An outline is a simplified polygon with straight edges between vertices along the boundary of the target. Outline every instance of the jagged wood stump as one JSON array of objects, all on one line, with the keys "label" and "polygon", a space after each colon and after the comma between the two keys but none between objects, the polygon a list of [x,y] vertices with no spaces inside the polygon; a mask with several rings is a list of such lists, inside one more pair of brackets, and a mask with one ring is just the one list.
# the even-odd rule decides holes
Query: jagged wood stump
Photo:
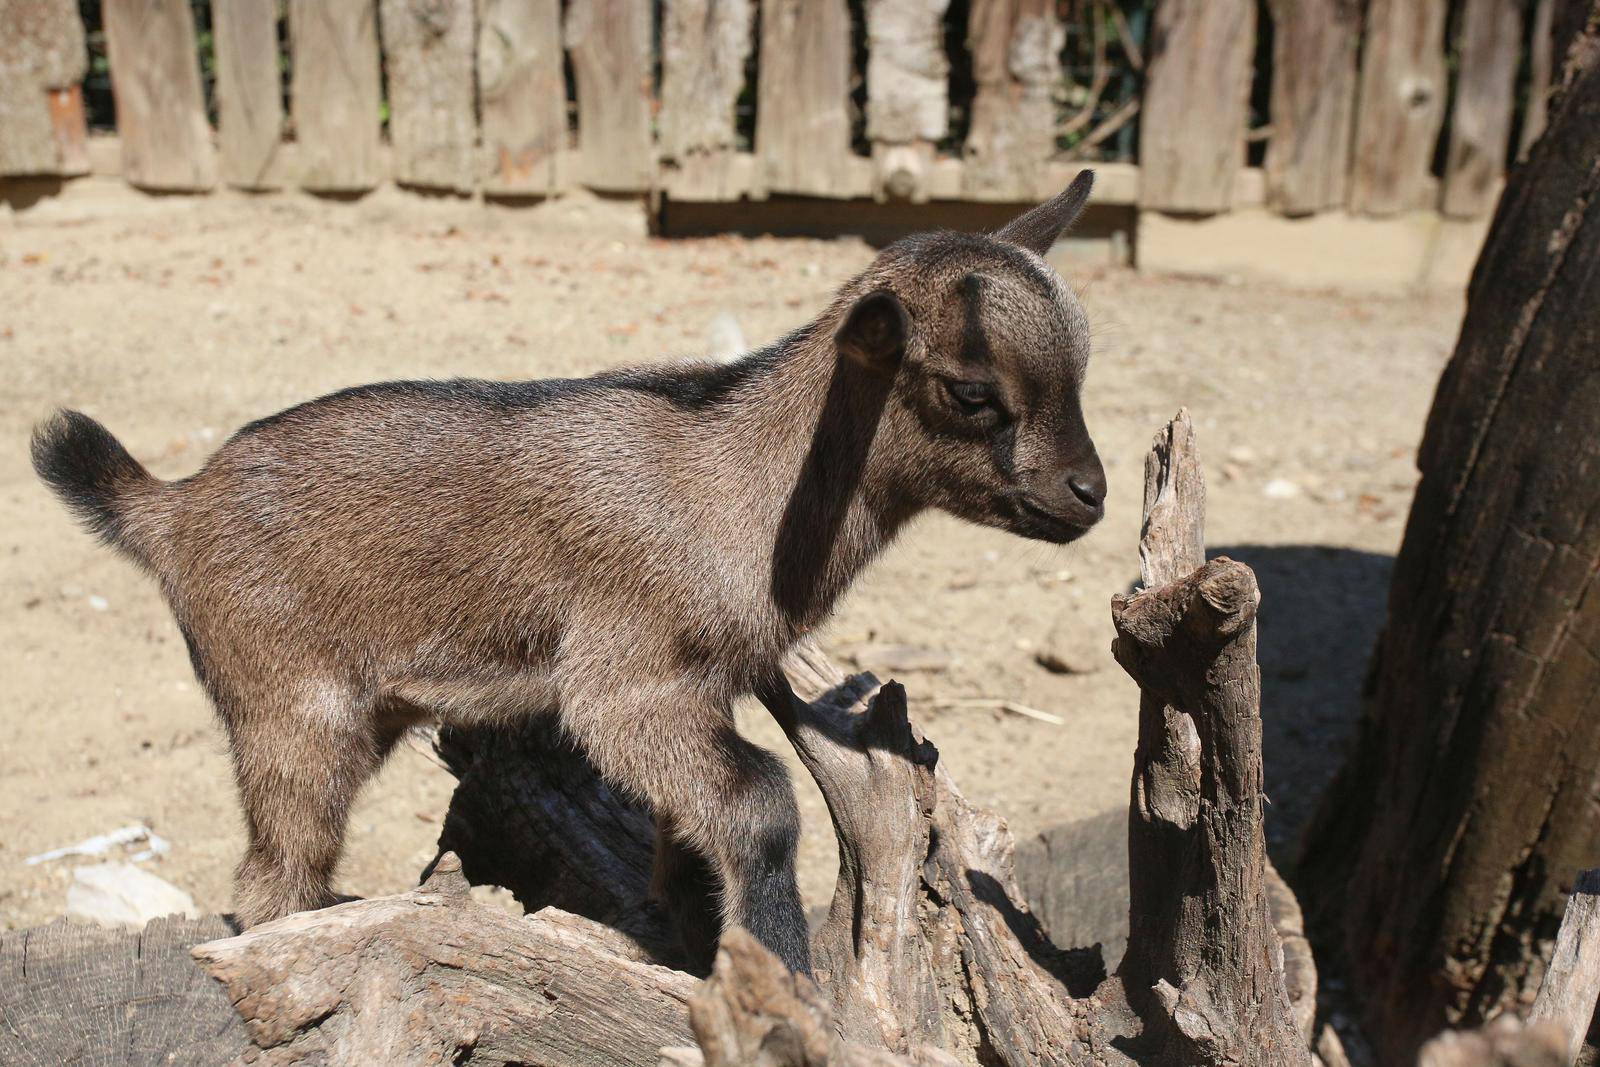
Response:
[{"label": "jagged wood stump", "polygon": [[[1145,690],[1130,832],[1131,939],[1121,974],[1106,979],[1098,950],[1057,951],[1023,901],[1012,873],[1013,839],[1001,818],[970,806],[907,716],[904,690],[864,675],[848,678],[807,644],[785,666],[799,698],[782,726],[825,797],[839,842],[840,870],[832,905],[813,940],[818,984],[789,975],[741,930],[726,934],[711,978],[698,988],[648,896],[650,819],[606,788],[545,724],[499,733],[450,731],[439,737],[439,751],[460,779],[431,879],[417,892],[290,917],[195,952],[224,981],[267,1062],[319,1056],[346,1062],[604,1063],[1008,1065],[1310,1064],[1285,985],[1283,955],[1271,921],[1261,819],[1259,714],[1254,653],[1255,582],[1247,567],[1223,559],[1202,566],[1203,492],[1186,415],[1159,437],[1148,472],[1144,591],[1116,601],[1117,656]],[[507,886],[537,914],[520,920],[474,903],[458,874]]]}]

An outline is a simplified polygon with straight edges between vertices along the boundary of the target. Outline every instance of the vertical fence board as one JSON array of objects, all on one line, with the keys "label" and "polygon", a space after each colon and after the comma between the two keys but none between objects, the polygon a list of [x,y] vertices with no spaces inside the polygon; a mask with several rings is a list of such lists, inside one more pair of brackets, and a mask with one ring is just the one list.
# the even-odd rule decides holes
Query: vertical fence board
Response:
[{"label": "vertical fence board", "polygon": [[399,183],[425,188],[471,192],[476,186],[477,131],[474,72],[475,29],[473,0],[381,0],[380,24],[390,110],[389,134],[394,158],[394,177]]},{"label": "vertical fence board", "polygon": [[283,137],[282,89],[279,62],[276,0],[211,0],[216,66],[216,100],[218,112],[220,168],[222,179],[231,185],[249,189],[275,188],[279,183],[275,167]]},{"label": "vertical fence board", "polygon": [[730,167],[736,143],[736,104],[745,82],[745,64],[751,49],[752,0],[666,0],[663,7],[660,154],[673,195],[683,199],[718,200],[737,198]]},{"label": "vertical fence board", "polygon": [[1267,145],[1264,166],[1268,205],[1286,214],[1302,215],[1344,205],[1356,108],[1357,55],[1361,17],[1361,0],[1269,0],[1273,23],[1273,59],[1270,113],[1272,133]]},{"label": "vertical fence board", "polygon": [[1505,169],[1514,103],[1514,85],[1522,48],[1522,16],[1520,0],[1467,0],[1461,18],[1459,42],[1460,68],[1451,119],[1441,202],[1443,213],[1459,217],[1479,217],[1492,210]]},{"label": "vertical fence board", "polygon": [[968,134],[964,142],[963,194],[976,200],[1027,201],[1045,193],[1043,186],[1046,163],[1055,150],[1055,105],[1051,94],[1060,78],[1060,56],[1066,33],[1057,16],[1055,0],[973,0],[969,13],[967,37],[976,88]]},{"label": "vertical fence board", "polygon": [[836,197],[850,196],[852,156],[849,104],[851,68],[850,22],[845,0],[762,0],[757,113],[757,182],[765,191]]},{"label": "vertical fence board", "polygon": [[478,41],[478,83],[481,132],[486,157],[484,187],[489,194],[548,195],[559,187],[558,161],[569,146],[559,0],[487,0],[483,9]]},{"label": "vertical fence board", "polygon": [[573,67],[578,101],[579,142],[583,157],[583,182],[592,188],[609,191],[640,191],[650,188],[655,174],[651,135],[652,75],[651,9],[648,0],[571,0],[566,13],[565,36]]},{"label": "vertical fence board", "polygon": [[1355,151],[1350,182],[1350,207],[1355,211],[1372,215],[1387,215],[1427,206],[1431,161],[1443,117],[1446,86],[1443,33],[1446,0],[1373,0],[1369,6],[1361,75]]},{"label": "vertical fence board", "polygon": [[80,83],[87,70],[84,29],[73,0],[0,0],[0,77],[0,175],[68,175],[85,173],[88,168],[84,140],[86,133]]},{"label": "vertical fence board", "polygon": [[1536,0],[1532,13],[1532,23],[1529,38],[1529,70],[1526,105],[1519,140],[1518,158],[1524,158],[1533,144],[1543,132],[1547,119],[1548,96],[1552,85],[1552,72],[1560,57],[1554,56],[1553,35],[1553,16],[1554,0]]},{"label": "vertical fence board", "polygon": [[125,179],[134,186],[161,191],[197,191],[210,189],[216,182],[216,162],[203,99],[194,26],[188,0],[104,0],[102,13]]},{"label": "vertical fence board", "polygon": [[949,0],[867,0],[865,13],[869,48],[866,74],[867,92],[867,134],[872,146],[875,198],[925,201],[928,197],[926,182],[937,142],[948,133],[948,61],[944,52],[942,21]]},{"label": "vertical fence board", "polygon": [[1237,174],[1245,163],[1245,138],[1253,60],[1255,25],[1255,0],[1163,0],[1156,8],[1141,116],[1140,155],[1142,208],[1175,212],[1214,213],[1230,208]]},{"label": "vertical fence board", "polygon": [[300,182],[305,188],[320,192],[359,192],[373,188],[381,179],[381,102],[375,0],[289,0],[292,59],[291,104],[298,146]]}]

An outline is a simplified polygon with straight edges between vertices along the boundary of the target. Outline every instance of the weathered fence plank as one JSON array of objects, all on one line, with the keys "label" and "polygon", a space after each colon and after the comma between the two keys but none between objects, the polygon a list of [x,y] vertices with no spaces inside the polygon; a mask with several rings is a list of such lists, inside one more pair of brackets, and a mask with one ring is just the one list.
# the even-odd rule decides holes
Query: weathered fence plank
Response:
[{"label": "weathered fence plank", "polygon": [[841,197],[852,195],[852,158],[849,104],[851,65],[849,14],[844,0],[767,0],[762,5],[756,146],[758,191]]},{"label": "weathered fence plank", "polygon": [[202,94],[194,26],[188,0],[105,0],[102,12],[125,180],[140,188],[164,191],[198,191],[210,189],[216,182],[216,162]]},{"label": "weathered fence plank", "polygon": [[1530,1021],[1551,1020],[1561,1027],[1566,1044],[1565,1062],[1576,1062],[1589,1031],[1600,993],[1600,868],[1581,872],[1567,903],[1550,962],[1530,1013]]},{"label": "weathered fence plank", "polygon": [[569,146],[559,0],[487,0],[482,13],[478,44],[478,82],[481,134],[486,158],[483,188],[491,194],[547,195],[560,187],[559,161]]},{"label": "weathered fence plank", "polygon": [[472,0],[428,0],[381,0],[381,31],[390,109],[389,133],[394,155],[394,177],[399,183],[426,188],[470,192],[476,186],[477,138],[474,69],[475,33]]},{"label": "weathered fence plank", "polygon": [[1554,0],[1537,0],[1532,10],[1529,43],[1527,98],[1519,140],[1518,159],[1525,158],[1531,146],[1543,132],[1547,118],[1548,97],[1552,83],[1552,73],[1560,58],[1553,53],[1553,26]]},{"label": "weathered fence plank", "polygon": [[949,65],[944,49],[942,20],[950,0],[868,0],[865,13],[869,49],[866,74],[867,94],[867,134],[871,142],[874,169],[873,192],[877,200],[896,199],[920,202],[928,200],[927,177],[933,162],[936,143],[948,133],[948,85]]},{"label": "weathered fence plank", "polygon": [[736,146],[736,103],[745,83],[745,64],[751,51],[752,0],[669,0],[663,5],[660,134],[659,148],[666,179],[673,195],[681,199],[712,200],[735,199],[743,190],[734,187],[731,167]]},{"label": "weathered fence plank", "polygon": [[275,188],[282,182],[275,168],[283,141],[282,88],[279,61],[276,0],[211,0],[216,60],[216,96],[221,177],[228,184],[249,189]]},{"label": "weathered fence plank", "polygon": [[1021,201],[1042,196],[1046,164],[1055,148],[1055,106],[1051,93],[1061,76],[1059,56],[1066,37],[1053,0],[974,0],[969,12],[967,37],[976,88],[968,134],[963,145],[962,194],[978,200]]},{"label": "weathered fence plank", "polygon": [[83,25],[72,0],[0,0],[0,25],[6,28],[0,36],[0,175],[67,175],[83,173],[89,168],[85,148],[86,133],[80,83],[87,68]]},{"label": "weathered fence plank", "polygon": [[1308,214],[1344,205],[1356,106],[1357,57],[1362,7],[1360,0],[1270,0],[1273,25],[1273,56],[1270,119],[1272,128],[1264,163],[1268,205],[1288,215]]},{"label": "weathered fence plank", "polygon": [[290,0],[290,27],[293,58],[291,105],[298,147],[300,185],[313,191],[338,193],[366,191],[381,180],[381,98],[375,0],[343,0],[337,4],[319,0]]},{"label": "weathered fence plank", "polygon": [[651,68],[651,9],[647,0],[572,0],[566,12],[565,38],[571,57],[577,90],[579,142],[583,157],[583,183],[598,190],[622,192],[647,190],[654,180],[654,153],[651,135],[652,77]]},{"label": "weathered fence plank", "polygon": [[1373,0],[1369,6],[1360,84],[1355,153],[1350,182],[1350,208],[1369,215],[1388,215],[1425,206],[1430,184],[1430,165],[1444,113],[1446,87],[1443,34],[1446,0]]},{"label": "weathered fence plank", "polygon": [[1255,34],[1254,0],[1165,0],[1156,8],[1140,127],[1141,207],[1172,212],[1215,213],[1231,207],[1236,176],[1245,163],[1245,139]]},{"label": "weathered fence plank", "polygon": [[1520,0],[1467,0],[1462,14],[1459,40],[1460,68],[1451,119],[1441,204],[1444,214],[1462,217],[1482,216],[1492,210],[1505,169],[1514,104],[1514,85],[1522,49],[1522,13]]}]

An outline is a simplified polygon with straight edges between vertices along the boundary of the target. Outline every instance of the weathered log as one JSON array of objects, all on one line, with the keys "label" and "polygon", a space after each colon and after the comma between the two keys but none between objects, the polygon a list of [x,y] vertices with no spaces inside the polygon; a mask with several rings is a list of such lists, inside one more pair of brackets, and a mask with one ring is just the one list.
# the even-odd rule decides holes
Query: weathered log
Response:
[{"label": "weathered log", "polygon": [[751,50],[753,13],[751,0],[669,0],[662,8],[660,151],[665,180],[675,197],[686,199],[729,200],[739,196],[731,169],[736,145],[736,104],[745,84],[745,64]]},{"label": "weathered log", "polygon": [[76,7],[70,0],[0,0],[0,80],[0,177],[16,175],[73,175],[87,173],[86,126],[80,83],[88,68],[83,24]]},{"label": "weathered log", "polygon": [[1381,216],[1433,206],[1424,202],[1430,183],[1429,168],[1444,112],[1446,89],[1444,40],[1445,0],[1372,0],[1368,12],[1360,80],[1355,149],[1349,191],[1351,210]]},{"label": "weathered log", "polygon": [[1593,282],[1600,267],[1600,3],[1587,0],[1591,25],[1575,44],[1544,135],[1509,179],[1474,273],[1458,345],[1440,380],[1419,451],[1420,480],[1392,577],[1387,623],[1371,669],[1371,696],[1352,751],[1318,806],[1297,868],[1311,920],[1345,945],[1352,987],[1363,994],[1368,1031],[1386,1061],[1409,1059],[1425,1039],[1446,1026],[1471,1026],[1531,999],[1556,934],[1573,872],[1593,864],[1600,845],[1593,770],[1600,756],[1600,531],[1600,478],[1600,379],[1593,372],[1600,327]]},{"label": "weathered log", "polygon": [[1251,0],[1166,0],[1156,7],[1140,121],[1140,207],[1180,213],[1216,213],[1230,208],[1236,178],[1245,161],[1245,140],[1255,34],[1256,4]]},{"label": "weathered log", "polygon": [[291,106],[298,152],[298,177],[303,188],[318,192],[337,193],[361,192],[376,187],[381,177],[380,157],[381,101],[376,0],[350,0],[340,3],[326,3],[321,0],[290,0],[289,11],[292,55]]},{"label": "weathered log", "polygon": [[203,99],[193,19],[188,0],[106,0],[102,12],[122,156],[122,175],[132,186],[159,191],[205,191],[216,182],[216,161]]},{"label": "weathered log", "polygon": [[389,131],[394,155],[394,177],[399,183],[424,188],[468,192],[475,188],[477,173],[477,125],[474,72],[475,45],[474,4],[464,2],[420,3],[410,0],[382,0],[381,29],[390,113]]},{"label": "weathered log", "polygon": [[1264,167],[1268,204],[1288,216],[1309,214],[1344,205],[1356,108],[1357,53],[1361,23],[1361,0],[1270,0],[1273,23],[1273,54],[1270,116],[1272,131],[1267,144]]},{"label": "weathered log", "polygon": [[1449,142],[1443,181],[1441,208],[1445,214],[1461,217],[1476,217],[1491,212],[1505,171],[1514,103],[1514,84],[1522,49],[1522,3],[1518,0],[1468,0],[1463,11],[1459,36],[1460,68],[1449,130]]},{"label": "weathered log", "polygon": [[963,145],[962,193],[971,198],[1019,202],[1055,192],[1043,192],[1046,164],[1054,152],[1056,130],[1054,92],[1060,77],[1060,53],[1066,37],[1053,0],[976,0],[969,9],[967,37],[976,89],[968,133]]},{"label": "weathered log", "polygon": [[216,95],[221,176],[228,184],[245,189],[271,189],[281,184],[281,175],[274,169],[283,143],[283,114],[277,21],[279,4],[274,0],[213,0],[211,5],[216,59]]},{"label": "weathered log", "polygon": [[1261,787],[1262,768],[1254,619],[1260,595],[1250,568],[1223,558],[1203,563],[1204,488],[1189,417],[1183,412],[1157,437],[1147,462],[1141,569],[1145,590],[1113,599],[1116,659],[1141,687],[1141,707],[1129,823],[1130,935],[1118,976],[1145,1023],[1144,1045],[1158,1062],[1287,1065],[1311,1062],[1285,987],[1282,952],[1268,904]]},{"label": "weathered log", "polygon": [[1530,1013],[1530,1020],[1548,1020],[1558,1026],[1564,1037],[1567,1064],[1575,1060],[1590,1029],[1600,995],[1600,868],[1581,872],[1569,898],[1550,963]]},{"label": "weathered log", "polygon": [[193,954],[228,990],[265,1064],[319,1061],[346,1063],[519,1063],[655,1067],[661,1047],[688,1041],[687,1002],[696,982],[687,974],[650,963],[632,942],[588,920],[551,908],[521,919],[474,901],[455,857],[446,855],[423,887],[405,895],[360,901],[286,917],[234,937],[197,946]]}]

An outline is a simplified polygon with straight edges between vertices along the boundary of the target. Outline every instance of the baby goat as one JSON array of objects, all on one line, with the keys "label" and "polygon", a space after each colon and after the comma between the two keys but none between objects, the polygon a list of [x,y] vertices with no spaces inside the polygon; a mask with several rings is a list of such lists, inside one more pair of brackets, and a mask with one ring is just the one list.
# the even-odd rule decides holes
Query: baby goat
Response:
[{"label": "baby goat", "polygon": [[34,433],[34,468],[100,538],[137,561],[158,579],[229,737],[250,843],[237,872],[236,907],[246,925],[326,904],[351,801],[409,726],[427,720],[479,725],[550,712],[607,779],[649,803],[658,818],[657,886],[683,925],[694,920],[701,862],[719,879],[722,922],[743,924],[796,971],[810,971],[806,927],[795,879],[797,808],[782,762],[735,732],[730,704],[751,692],[783,719],[792,713],[779,661],[913,516],[930,508],[1048,542],[1071,542],[1102,518],[1105,478],[1079,405],[1091,337],[1080,303],[1041,257],[1084,207],[1094,176],[1086,170],[1061,194],[989,236],[931,233],[892,244],[811,323],[734,363],[612,372],[583,380],[390,382],[347,389],[244,426],[194,476],[166,483],[151,476],[104,427],[79,412],[61,412]]}]

